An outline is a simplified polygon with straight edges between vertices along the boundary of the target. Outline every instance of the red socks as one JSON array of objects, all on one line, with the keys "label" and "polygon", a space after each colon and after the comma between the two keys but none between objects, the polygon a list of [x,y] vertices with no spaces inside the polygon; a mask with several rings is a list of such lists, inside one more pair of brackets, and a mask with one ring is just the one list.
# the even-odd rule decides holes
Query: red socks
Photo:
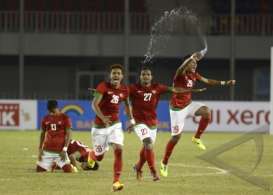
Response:
[{"label": "red socks", "polygon": [[145,149],[143,146],[139,154],[139,160],[137,164],[136,163],[136,168],[137,170],[141,170],[146,161],[145,154]]},{"label": "red socks", "polygon": [[113,166],[114,172],[114,180],[113,182],[119,181],[120,175],[121,175],[122,167],[122,149],[115,149],[114,152],[114,158],[115,156],[114,163],[114,168]]},{"label": "red socks", "polygon": [[155,174],[156,173],[155,164],[155,157],[153,149],[148,149],[144,147],[143,146],[139,154],[139,160],[137,164],[136,163],[136,168],[139,172],[141,170],[146,161],[147,161],[149,167],[151,172],[153,173],[151,174]]},{"label": "red socks", "polygon": [[176,144],[178,143],[176,142],[171,141],[173,140],[169,140],[168,144],[166,146],[165,152],[162,163],[166,165],[168,164],[168,161]]},{"label": "red socks", "polygon": [[156,174],[155,163],[155,157],[153,149],[150,149],[146,148],[145,151],[145,157],[146,159],[151,172],[153,175]]},{"label": "red socks", "polygon": [[195,139],[196,138],[200,139],[201,136],[205,130],[208,125],[209,121],[210,123],[210,118],[203,118],[203,117],[200,119],[199,126],[195,135]]}]

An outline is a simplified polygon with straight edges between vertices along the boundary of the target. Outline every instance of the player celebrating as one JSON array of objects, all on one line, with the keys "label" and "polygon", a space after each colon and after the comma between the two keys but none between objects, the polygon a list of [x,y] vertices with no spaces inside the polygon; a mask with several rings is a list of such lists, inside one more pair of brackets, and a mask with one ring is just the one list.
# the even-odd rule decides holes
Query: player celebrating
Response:
[{"label": "player celebrating", "polygon": [[72,165],[75,167],[77,167],[77,165],[76,161],[80,162],[81,164],[81,168],[84,170],[96,170],[99,168],[99,164],[96,162],[95,161],[95,166],[88,163],[88,158],[89,160],[92,151],[89,147],[85,145],[81,142],[77,140],[71,140],[68,146],[67,153]]},{"label": "player celebrating", "polygon": [[155,167],[155,157],[152,144],[155,142],[157,130],[157,117],[156,110],[159,100],[161,94],[168,92],[173,92],[177,93],[194,91],[199,92],[206,89],[181,89],[170,87],[160,84],[152,83],[152,78],[153,78],[151,69],[147,67],[142,67],[140,75],[140,83],[130,85],[130,98],[132,105],[133,116],[136,122],[134,129],[137,135],[143,143],[143,146],[140,152],[139,161],[134,167],[137,175],[137,179],[140,180],[142,179],[142,168],[145,162],[147,161],[151,173],[154,181],[159,180]]},{"label": "player celebrating", "polygon": [[110,82],[102,82],[97,86],[96,90],[92,104],[93,109],[96,114],[94,125],[92,131],[93,150],[91,153],[91,157],[88,162],[92,165],[95,165],[95,161],[102,161],[104,153],[108,150],[110,144],[112,145],[114,152],[114,168],[113,191],[117,191],[123,189],[124,185],[119,181],[122,169],[122,149],[124,136],[123,134],[121,122],[120,122],[118,117],[119,113],[119,105],[121,101],[125,101],[126,110],[130,120],[132,126],[135,123],[132,116],[131,109],[129,102],[129,91],[127,87],[121,84],[123,77],[123,67],[119,64],[113,64],[110,69]]},{"label": "player celebrating", "polygon": [[58,108],[58,104],[56,100],[49,100],[47,104],[47,108],[50,113],[44,117],[42,121],[42,129],[40,137],[38,160],[36,170],[38,172],[51,171],[54,164],[56,163],[58,167],[60,167],[65,172],[72,172],[72,167],[69,160],[67,156],[67,148],[69,143],[71,131],[71,123],[69,118],[64,114],[60,112]]},{"label": "player celebrating", "polygon": [[[187,93],[180,94],[176,93],[173,93],[170,102],[171,133],[172,137],[167,144],[164,155],[163,159],[161,163],[160,171],[161,175],[166,177],[168,174],[167,164],[170,157],[175,146],[179,140],[184,126],[184,120],[188,114],[193,114],[196,116],[201,116],[196,134],[192,138],[192,142],[197,145],[200,149],[205,150],[206,148],[200,139],[201,135],[205,130],[211,118],[210,112],[207,106],[201,103],[196,102],[192,102],[191,92]],[[223,81],[219,81],[205,78],[200,75],[196,70],[198,61],[201,60],[204,55],[201,50],[201,52],[194,53],[194,54],[183,62],[177,70],[173,82],[174,87],[188,88],[192,88],[197,80],[210,85],[215,85],[230,86],[235,85],[235,80]]]}]

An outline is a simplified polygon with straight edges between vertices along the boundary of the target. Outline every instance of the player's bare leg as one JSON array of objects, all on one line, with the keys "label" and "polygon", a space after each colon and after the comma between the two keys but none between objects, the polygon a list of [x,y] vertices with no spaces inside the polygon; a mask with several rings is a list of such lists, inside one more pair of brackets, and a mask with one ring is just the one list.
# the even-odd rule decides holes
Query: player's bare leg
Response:
[{"label": "player's bare leg", "polygon": [[112,187],[113,191],[118,191],[123,189],[124,188],[124,184],[120,183],[120,177],[122,169],[122,146],[118,144],[112,144],[114,152],[114,167],[113,165],[114,172],[113,185]]},{"label": "player's bare leg", "polygon": [[192,137],[192,142],[198,146],[201,150],[206,150],[206,147],[201,140],[201,136],[204,132],[208,125],[211,119],[211,114],[207,106],[202,106],[195,112],[195,116],[201,116],[201,117],[198,128],[194,137]]},{"label": "player's bare leg", "polygon": [[175,146],[178,142],[180,140],[181,134],[180,132],[180,134],[172,136],[168,143],[167,144],[165,150],[164,156],[162,161],[161,162],[160,169],[160,173],[163,177],[167,177],[168,175],[168,165],[167,167],[168,161],[169,159]]}]

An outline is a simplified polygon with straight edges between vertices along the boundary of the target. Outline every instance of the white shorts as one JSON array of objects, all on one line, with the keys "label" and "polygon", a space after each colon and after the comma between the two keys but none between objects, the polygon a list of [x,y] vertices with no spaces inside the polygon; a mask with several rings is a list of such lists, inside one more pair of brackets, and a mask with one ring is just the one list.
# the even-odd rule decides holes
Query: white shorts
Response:
[{"label": "white shorts", "polygon": [[122,125],[120,122],[106,128],[97,128],[93,127],[91,131],[93,147],[96,155],[101,155],[107,151],[109,150],[109,144],[112,143],[116,144],[123,145],[124,137],[122,129]]},{"label": "white shorts", "polygon": [[155,143],[157,133],[157,129],[156,128],[154,129],[149,128],[147,125],[143,124],[136,124],[134,128],[135,132],[142,142],[143,140],[143,139],[147,138],[151,138],[153,144],[154,143]]},{"label": "white shorts", "polygon": [[170,111],[171,129],[171,134],[172,136],[180,134],[183,130],[184,124],[186,117],[190,114],[194,115],[194,114],[200,107],[205,106],[203,103],[197,102],[192,102],[184,108],[180,110],[172,110],[170,107]]},{"label": "white shorts", "polygon": [[70,164],[70,161],[67,155],[65,159],[66,160],[61,160],[61,157],[59,153],[51,152],[47,151],[43,151],[43,153],[41,161],[39,161],[38,160],[37,165],[48,171],[51,171],[54,164],[56,163],[57,166],[61,168],[65,165],[68,164]]}]

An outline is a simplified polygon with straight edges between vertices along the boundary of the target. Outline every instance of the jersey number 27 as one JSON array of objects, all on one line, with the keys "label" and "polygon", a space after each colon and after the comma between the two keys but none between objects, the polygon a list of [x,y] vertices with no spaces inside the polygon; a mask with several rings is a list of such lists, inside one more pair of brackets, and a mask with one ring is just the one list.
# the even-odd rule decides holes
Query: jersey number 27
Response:
[{"label": "jersey number 27", "polygon": [[152,93],[144,93],[144,101],[150,101],[152,96]]}]

